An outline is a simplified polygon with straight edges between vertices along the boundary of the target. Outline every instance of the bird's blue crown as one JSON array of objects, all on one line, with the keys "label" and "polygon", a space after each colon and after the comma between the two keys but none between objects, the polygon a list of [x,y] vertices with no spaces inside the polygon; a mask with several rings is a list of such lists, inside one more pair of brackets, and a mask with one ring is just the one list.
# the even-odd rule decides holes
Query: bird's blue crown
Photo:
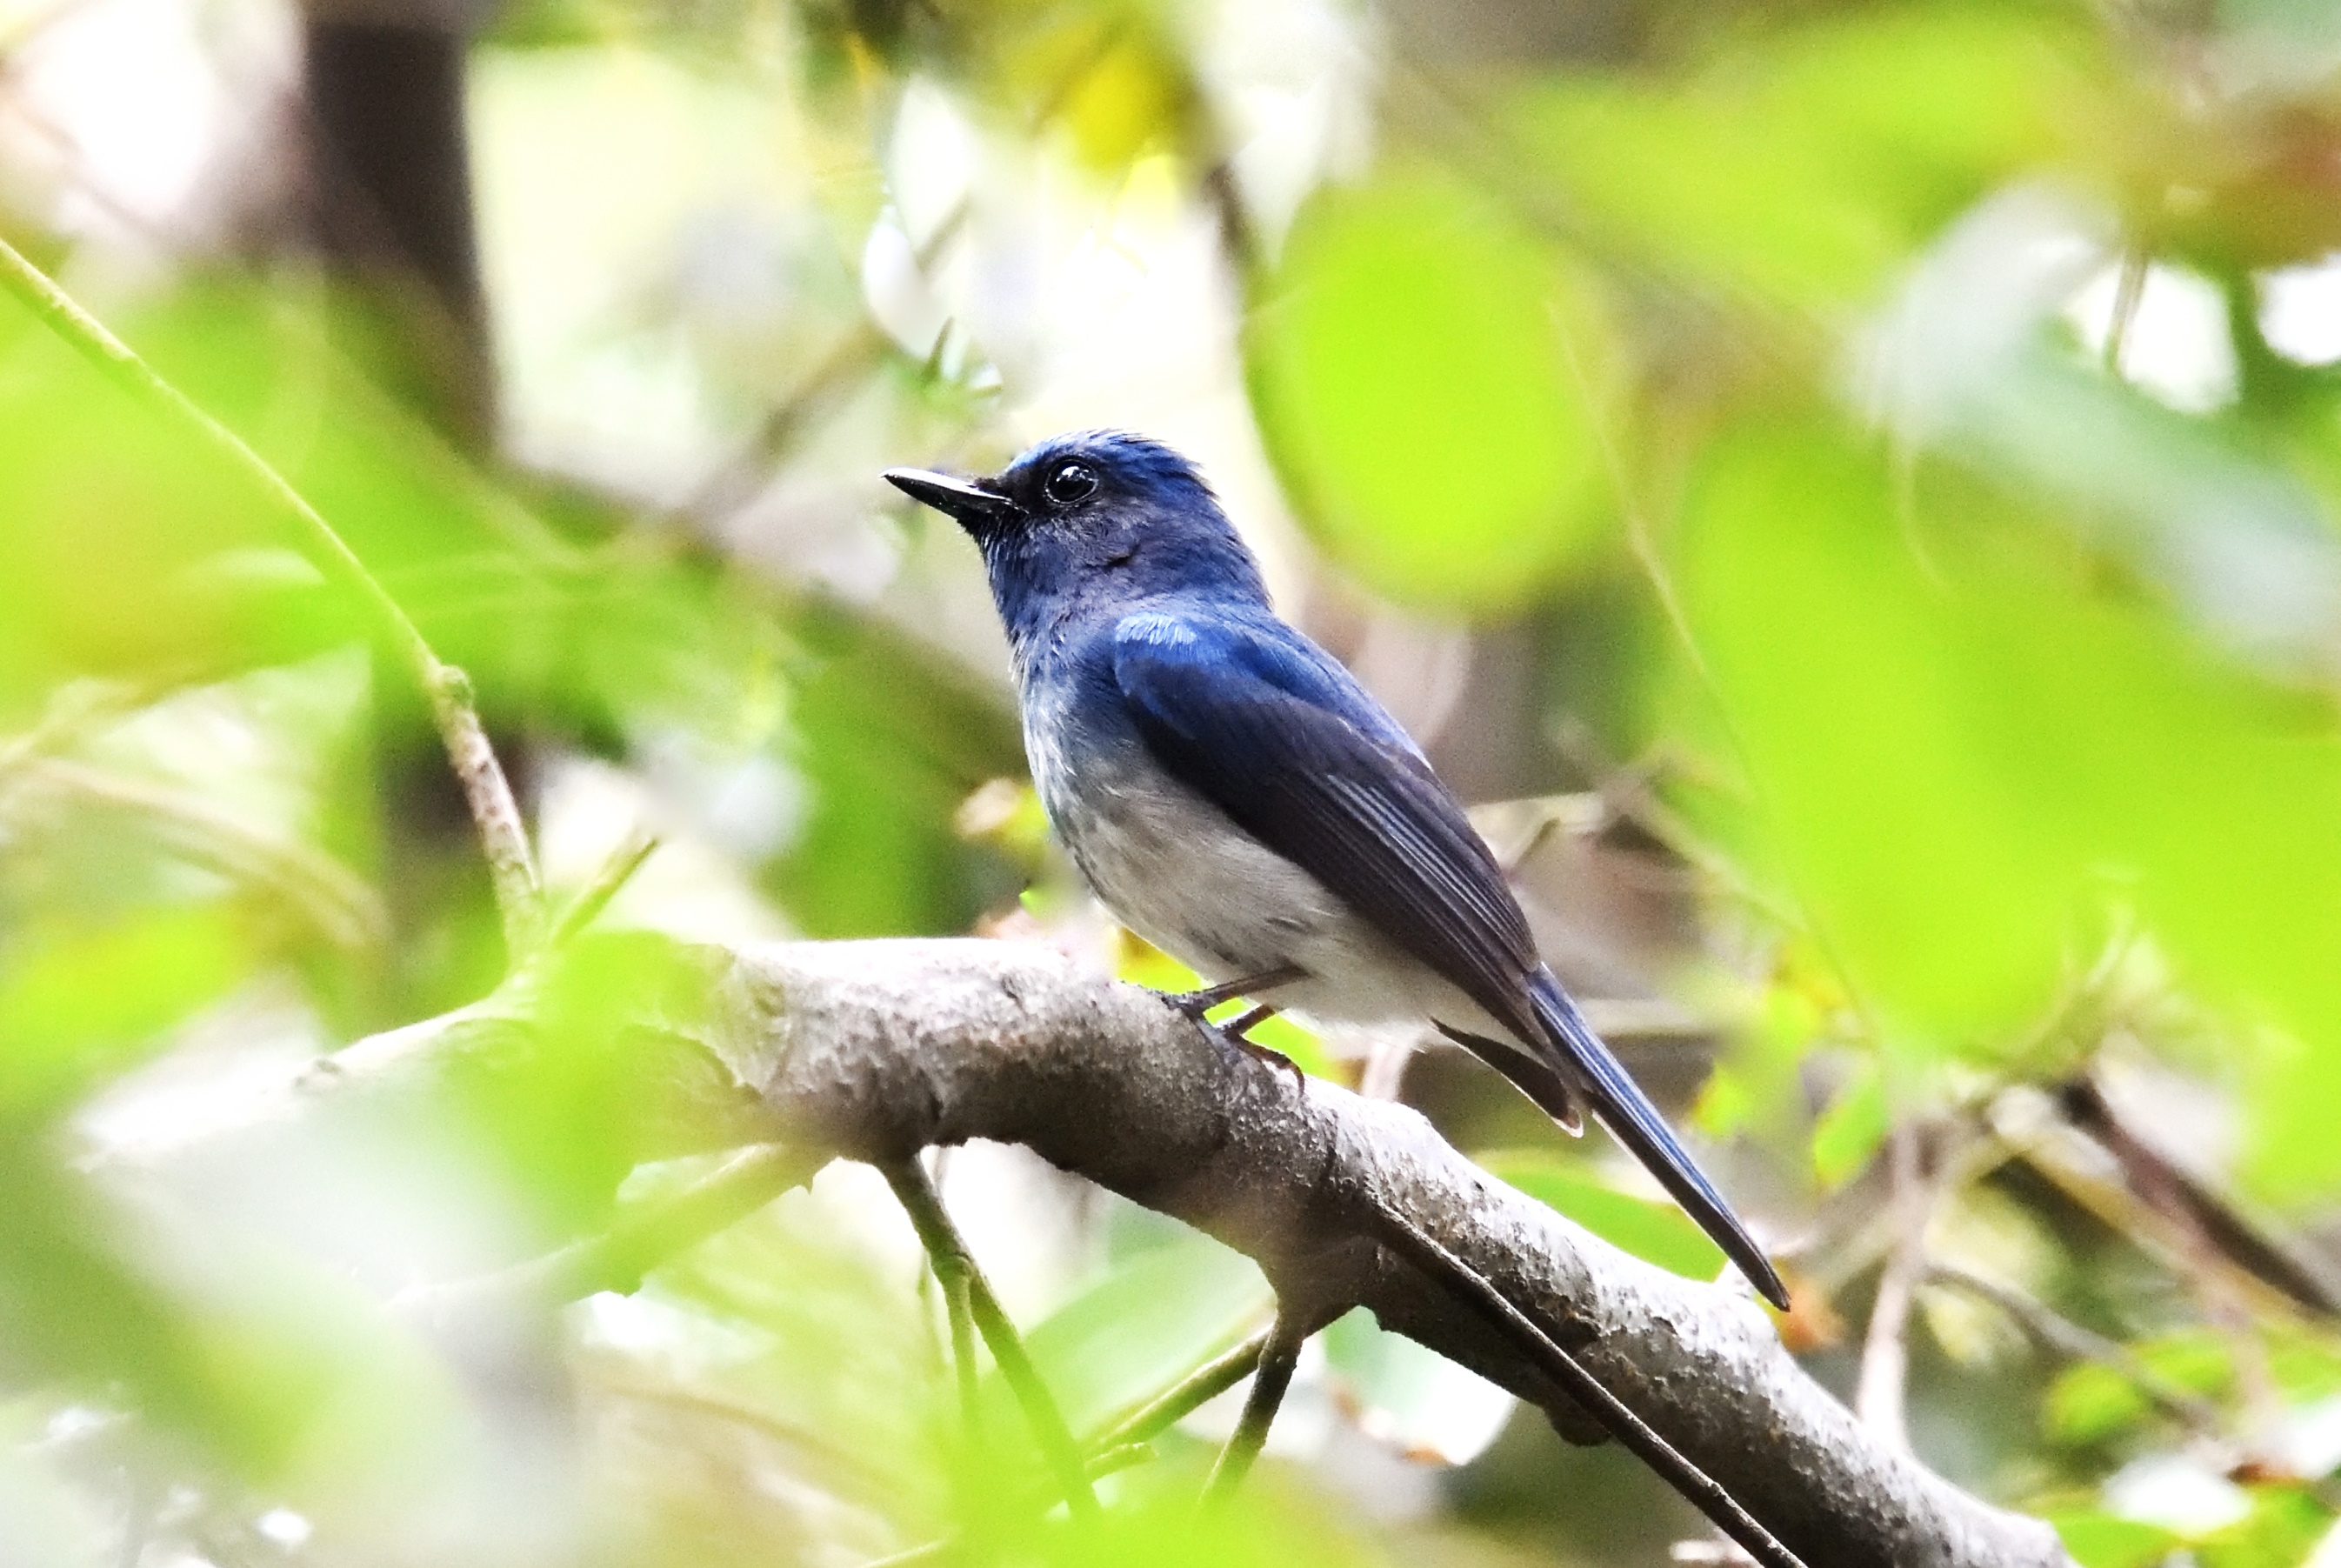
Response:
[{"label": "bird's blue crown", "polygon": [[1104,479],[1131,496],[1195,502],[1216,512],[1220,509],[1216,495],[1191,461],[1164,444],[1123,429],[1099,428],[1060,434],[1039,442],[1019,455],[999,476],[1000,484],[1014,495],[1021,487],[1042,485],[1054,468],[1066,461],[1081,461],[1095,466]]}]

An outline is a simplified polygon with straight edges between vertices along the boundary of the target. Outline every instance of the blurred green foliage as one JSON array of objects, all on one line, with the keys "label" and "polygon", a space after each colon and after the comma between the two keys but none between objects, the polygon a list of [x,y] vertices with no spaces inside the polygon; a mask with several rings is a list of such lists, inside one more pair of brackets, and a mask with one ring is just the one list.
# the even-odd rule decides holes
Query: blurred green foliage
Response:
[{"label": "blurred green foliage", "polygon": [[[989,464],[1051,424],[1142,418],[1198,446],[1298,615],[1389,692],[1474,794],[1599,800],[1519,853],[1519,884],[1571,982],[1626,1012],[1620,1048],[1685,1114],[1794,1275],[1789,1345],[1848,1388],[1881,1264],[1899,1250],[2002,1287],[1997,1303],[1919,1272],[1909,1399],[1918,1450],[1963,1482],[2052,1517],[2087,1568],[2330,1561],[2341,1338],[2266,1263],[2325,1271],[2341,1189],[2341,541],[2338,20],[2324,5],[2087,8],[2007,0],[1748,7],[1597,5],[1564,37],[1539,7],[980,0],[523,0],[475,41],[472,126],[505,445],[463,450],[390,345],[415,300],[291,243],[244,143],[210,148],[224,174],[164,215],[111,193],[98,137],[37,135],[83,2],[0,22],[0,227],[310,497],[475,691],[563,901],[641,832],[662,841],[591,939],[511,976],[473,835],[419,695],[238,479],[0,304],[0,1489],[68,1520],[27,1563],[161,1560],[858,1562],[941,1537],[993,1562],[1477,1563],[1664,1547],[1694,1525],[1516,1436],[1483,1459],[1503,1397],[1355,1317],[1302,1372],[1321,1407],[1231,1512],[1190,1509],[1214,1430],[1206,1415],[1104,1483],[1108,1535],[1084,1538],[1043,1506],[1045,1474],[992,1380],[961,1428],[937,1303],[885,1198],[841,1171],[661,1268],[640,1291],[451,1347],[380,1303],[540,1254],[699,1174],[636,1069],[689,1004],[692,940],[969,932],[1050,940],[1163,989],[1193,977],[1097,924],[1041,832],[971,554],[875,484],[889,463]],[[1258,1271],[1199,1237],[971,1162],[950,1186],[1078,1428],[1094,1433],[1259,1326]],[[462,1006],[487,1045],[545,1044],[538,1072],[461,1077],[432,1102],[141,1185],[93,1174],[88,1148],[163,1143],[338,1044]],[[1485,1074],[1428,1060],[1405,1089],[1498,1175],[1646,1261],[1711,1277],[1713,1250],[1600,1142],[1567,1145]],[[1393,1060],[1275,1019],[1255,1036],[1320,1076],[1391,1083]],[[225,25],[179,41],[216,67],[278,58]]]},{"label": "blurred green foliage", "polygon": [[1367,584],[1399,598],[1489,611],[1529,603],[1585,547],[1607,478],[1589,368],[1608,363],[1598,305],[1586,286],[1487,195],[1453,178],[1399,175],[1381,184],[1331,194],[1310,206],[1288,243],[1276,282],[1250,321],[1252,390],[1284,469],[1305,492],[1337,556]]}]

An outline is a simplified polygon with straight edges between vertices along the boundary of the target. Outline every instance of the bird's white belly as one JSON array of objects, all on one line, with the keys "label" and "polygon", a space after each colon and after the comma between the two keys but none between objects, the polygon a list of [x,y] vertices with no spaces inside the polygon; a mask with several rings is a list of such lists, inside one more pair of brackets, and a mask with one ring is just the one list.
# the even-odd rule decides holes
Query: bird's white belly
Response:
[{"label": "bird's white belly", "polygon": [[1043,799],[1076,864],[1104,905],[1131,930],[1195,970],[1210,984],[1242,979],[1290,964],[1305,972],[1306,979],[1264,992],[1263,998],[1310,1020],[1338,1024],[1441,1022],[1473,1034],[1509,1040],[1511,1033],[1413,957],[1396,949],[1314,877],[1250,837],[1210,802],[1173,780],[1113,768],[1087,778],[1081,801]]}]

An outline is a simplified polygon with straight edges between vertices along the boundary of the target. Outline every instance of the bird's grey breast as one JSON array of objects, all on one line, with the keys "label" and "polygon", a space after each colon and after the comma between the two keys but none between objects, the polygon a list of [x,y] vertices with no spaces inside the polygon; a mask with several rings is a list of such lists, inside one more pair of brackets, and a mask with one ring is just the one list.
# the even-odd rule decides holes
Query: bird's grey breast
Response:
[{"label": "bird's grey breast", "polygon": [[1081,701],[1072,679],[1043,674],[1028,684],[1024,705],[1025,743],[1035,785],[1052,825],[1087,883],[1113,914],[1134,932],[1210,977],[1260,972],[1294,960],[1317,933],[1346,915],[1322,884],[1244,832],[1216,805],[1169,774],[1152,755],[1114,694],[1111,701]]}]

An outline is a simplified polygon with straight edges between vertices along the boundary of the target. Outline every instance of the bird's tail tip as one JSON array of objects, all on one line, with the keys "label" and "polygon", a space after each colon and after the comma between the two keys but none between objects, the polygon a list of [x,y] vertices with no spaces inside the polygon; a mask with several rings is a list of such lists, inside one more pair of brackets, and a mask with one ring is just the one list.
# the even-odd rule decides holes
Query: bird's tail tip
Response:
[{"label": "bird's tail tip", "polygon": [[1719,1248],[1758,1295],[1783,1313],[1791,1310],[1789,1293],[1773,1263],[1687,1152],[1662,1116],[1588,1024],[1561,987],[1547,974],[1537,991],[1538,1008],[1582,1084],[1586,1100],[1612,1134],[1630,1151]]}]

